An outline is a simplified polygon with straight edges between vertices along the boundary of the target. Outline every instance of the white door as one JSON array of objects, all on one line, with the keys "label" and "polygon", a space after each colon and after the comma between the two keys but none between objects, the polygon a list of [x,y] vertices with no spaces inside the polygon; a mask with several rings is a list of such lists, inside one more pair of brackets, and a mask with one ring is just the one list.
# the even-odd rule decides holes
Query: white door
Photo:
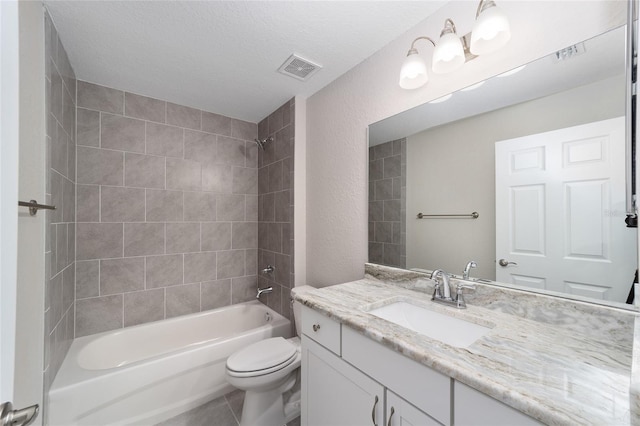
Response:
[{"label": "white door", "polygon": [[635,230],[625,227],[625,177],[624,117],[612,119],[499,142],[495,143],[496,173],[496,281],[624,303],[630,290],[636,268]]},{"label": "white door", "polygon": [[[45,201],[45,139],[44,118],[45,98],[44,75],[44,29],[42,4],[38,2],[1,1],[0,7],[0,234],[0,385],[0,404],[11,400],[17,410],[36,404],[42,406],[44,345],[44,287],[45,283],[44,248],[45,215],[41,213],[30,217],[28,210],[17,206],[18,199]],[[43,423],[40,415],[35,424]]]}]

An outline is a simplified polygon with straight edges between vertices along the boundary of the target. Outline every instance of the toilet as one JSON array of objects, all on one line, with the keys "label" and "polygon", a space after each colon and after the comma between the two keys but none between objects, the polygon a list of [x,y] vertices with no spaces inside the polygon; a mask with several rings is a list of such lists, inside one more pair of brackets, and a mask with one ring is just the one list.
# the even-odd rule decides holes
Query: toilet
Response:
[{"label": "toilet", "polygon": [[[301,362],[301,350],[299,336],[288,339],[280,337],[273,337],[254,343],[234,353],[227,359],[226,368],[226,378],[231,385],[239,389],[246,391],[241,419],[240,426],[282,426],[300,415],[300,403],[299,392],[292,395],[286,405],[284,401],[283,394],[293,388],[296,383]],[[293,312],[297,335],[300,335],[300,307],[299,303],[293,303]],[[312,286],[296,287],[296,292],[312,290]]]}]

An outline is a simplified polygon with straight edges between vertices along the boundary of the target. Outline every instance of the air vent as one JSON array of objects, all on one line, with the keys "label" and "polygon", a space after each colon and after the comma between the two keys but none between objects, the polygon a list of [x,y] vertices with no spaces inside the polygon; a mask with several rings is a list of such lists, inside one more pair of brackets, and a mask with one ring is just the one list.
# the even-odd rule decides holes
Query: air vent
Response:
[{"label": "air vent", "polygon": [[578,43],[580,44],[573,45],[558,51],[553,54],[552,57],[555,62],[558,62],[570,59],[574,57],[582,54],[586,52],[584,43]]},{"label": "air vent", "polygon": [[322,68],[321,66],[299,56],[292,54],[281,66],[278,71],[281,73],[305,82],[314,74]]}]

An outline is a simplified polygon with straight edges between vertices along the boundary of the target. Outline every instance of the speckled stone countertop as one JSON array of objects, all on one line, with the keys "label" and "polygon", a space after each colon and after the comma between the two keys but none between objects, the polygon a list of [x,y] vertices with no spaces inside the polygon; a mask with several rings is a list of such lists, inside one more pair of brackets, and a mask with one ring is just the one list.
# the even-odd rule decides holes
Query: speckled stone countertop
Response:
[{"label": "speckled stone countertop", "polygon": [[[481,284],[465,296],[469,308],[462,310],[430,302],[433,283],[422,274],[367,264],[365,279],[301,293],[293,292],[293,298],[378,342],[410,358],[472,387],[546,424],[557,425],[640,425],[640,384],[637,380],[640,369],[640,357],[638,345],[634,354],[634,328],[640,333],[640,321],[636,312]],[[406,301],[492,328],[490,332],[466,348],[453,347],[371,315],[367,311],[394,301]]]}]

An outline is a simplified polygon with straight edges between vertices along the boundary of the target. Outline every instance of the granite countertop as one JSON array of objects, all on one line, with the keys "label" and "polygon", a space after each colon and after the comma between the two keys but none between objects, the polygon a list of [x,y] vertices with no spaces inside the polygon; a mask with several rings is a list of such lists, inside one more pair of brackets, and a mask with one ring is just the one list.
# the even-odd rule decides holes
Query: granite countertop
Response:
[{"label": "granite countertop", "polygon": [[[294,299],[315,310],[410,358],[476,389],[546,424],[573,424],[616,425],[640,424],[639,405],[636,389],[640,387],[632,378],[640,363],[640,354],[634,354],[634,327],[640,328],[636,312],[584,303],[480,284],[466,296],[468,309],[460,310],[430,302],[433,283],[422,275],[403,271],[404,275],[391,277],[383,267],[376,267],[361,280],[304,292],[293,292]],[[394,301],[405,301],[492,328],[490,332],[466,348],[453,347],[371,315],[367,311]]]}]

